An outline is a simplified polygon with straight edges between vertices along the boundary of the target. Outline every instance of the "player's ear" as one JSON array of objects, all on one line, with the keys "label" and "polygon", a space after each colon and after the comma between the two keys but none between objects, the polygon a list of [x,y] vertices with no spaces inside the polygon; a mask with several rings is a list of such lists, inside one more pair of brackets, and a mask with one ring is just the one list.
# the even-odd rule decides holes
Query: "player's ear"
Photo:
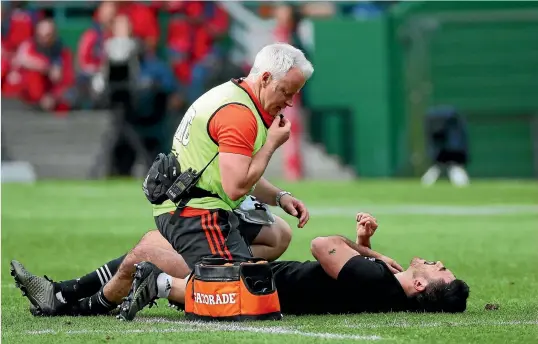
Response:
[{"label": "player's ear", "polygon": [[413,280],[413,286],[415,290],[419,293],[423,292],[427,286],[428,285],[428,281],[424,278],[422,277],[418,277]]},{"label": "player's ear", "polygon": [[267,72],[264,72],[262,75],[262,85],[263,87],[267,87],[270,83],[272,79],[271,73]]}]

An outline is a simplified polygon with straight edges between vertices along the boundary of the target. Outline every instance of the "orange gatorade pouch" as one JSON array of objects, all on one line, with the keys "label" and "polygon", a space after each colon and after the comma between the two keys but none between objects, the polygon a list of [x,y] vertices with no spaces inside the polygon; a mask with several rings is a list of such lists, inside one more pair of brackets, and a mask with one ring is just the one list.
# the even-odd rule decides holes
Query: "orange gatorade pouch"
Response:
[{"label": "orange gatorade pouch", "polygon": [[271,268],[267,261],[255,261],[242,262],[226,260],[222,258],[207,258],[197,264],[188,279],[185,294],[185,312],[187,320],[201,320],[208,321],[215,320],[234,321],[257,320],[278,320],[282,319],[279,300]]}]

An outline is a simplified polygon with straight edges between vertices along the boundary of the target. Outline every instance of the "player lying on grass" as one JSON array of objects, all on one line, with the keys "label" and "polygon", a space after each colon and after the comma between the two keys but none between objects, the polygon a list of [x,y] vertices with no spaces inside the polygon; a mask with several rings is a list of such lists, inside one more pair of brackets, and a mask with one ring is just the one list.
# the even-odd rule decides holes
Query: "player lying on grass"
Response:
[{"label": "player lying on grass", "polygon": [[[466,308],[469,289],[466,283],[458,279],[438,261],[432,262],[419,258],[413,258],[408,269],[404,271],[395,261],[371,249],[370,240],[377,228],[377,220],[368,214],[361,213],[357,214],[357,238],[356,243],[342,236],[317,237],[311,242],[311,250],[316,261],[299,262],[295,261],[279,261],[271,263],[283,314],[325,314],[402,311],[448,312],[463,312]],[[155,258],[138,264],[135,280],[126,301],[121,305],[120,317],[127,320],[133,319],[137,312],[158,298],[167,298],[174,303],[183,303],[186,279],[170,277],[169,266],[185,264],[180,255],[172,250],[173,254],[157,255],[147,252],[147,255]],[[29,273],[20,263],[13,261],[12,265],[14,276],[18,285],[22,287],[34,307],[52,309],[45,315],[76,315],[81,313],[77,309],[77,299],[66,302],[61,285]],[[164,282],[170,283],[171,288],[167,288]],[[155,248],[146,247],[149,251]],[[96,292],[87,290],[86,293]]]}]

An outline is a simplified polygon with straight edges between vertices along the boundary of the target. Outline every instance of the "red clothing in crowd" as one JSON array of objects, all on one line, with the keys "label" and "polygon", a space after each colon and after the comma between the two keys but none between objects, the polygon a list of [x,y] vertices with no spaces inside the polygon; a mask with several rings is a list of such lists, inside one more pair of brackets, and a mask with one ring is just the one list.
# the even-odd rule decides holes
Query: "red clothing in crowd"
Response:
[{"label": "red clothing in crowd", "polygon": [[159,38],[159,27],[155,11],[146,5],[132,1],[118,1],[118,15],[126,15],[130,20],[132,27],[134,36],[140,38],[150,45],[151,48],[155,49]]},{"label": "red clothing in crowd", "polygon": [[210,53],[213,47],[215,35],[225,33],[228,28],[229,22],[227,13],[219,6],[211,2],[195,1],[168,1],[170,2],[159,3],[155,6],[163,10],[169,11],[172,15],[168,28],[167,37],[167,46],[179,57],[174,63],[174,69],[177,77],[184,82],[190,82],[190,70],[193,64],[200,61]]},{"label": "red clothing in crowd", "polygon": [[2,68],[2,72],[1,79],[3,83],[11,67],[11,59],[19,46],[25,41],[32,38],[36,22],[40,19],[41,13],[36,11],[14,8],[16,9],[9,10],[9,17],[2,21],[2,36],[1,40],[2,52],[1,62]]},{"label": "red clothing in crowd", "polygon": [[[28,40],[21,45],[17,52],[17,60],[22,61],[20,66],[15,66],[16,70],[11,72],[19,74],[19,85],[10,85],[13,87],[19,87],[19,94],[22,99],[32,104],[37,104],[45,94],[51,94],[57,101],[56,109],[66,109],[67,105],[63,100],[66,91],[73,86],[75,79],[72,61],[72,55],[69,49],[59,45],[54,49],[42,49],[36,44],[34,40]],[[61,75],[60,79],[54,82],[49,78],[49,72],[53,66],[60,66],[61,70]]]},{"label": "red clothing in crowd", "polygon": [[109,34],[104,32],[97,24],[84,32],[79,41],[77,52],[77,63],[83,73],[92,74],[98,72],[102,64],[104,56],[103,57],[104,42],[109,36]]},{"label": "red clothing in crowd", "polygon": [[193,26],[194,36],[192,49],[194,62],[198,62],[209,54],[213,47],[215,36],[223,34],[227,31],[229,23],[228,22],[228,15],[221,7],[214,3],[198,1],[193,2],[189,2],[187,7],[188,15],[192,18],[196,18],[198,24]]},{"label": "red clothing in crowd", "polygon": [[13,9],[10,13],[9,17],[7,20],[7,26],[2,25],[2,48],[7,50],[13,52],[25,41],[33,36],[35,24],[41,18],[41,14],[35,11],[19,9]]}]

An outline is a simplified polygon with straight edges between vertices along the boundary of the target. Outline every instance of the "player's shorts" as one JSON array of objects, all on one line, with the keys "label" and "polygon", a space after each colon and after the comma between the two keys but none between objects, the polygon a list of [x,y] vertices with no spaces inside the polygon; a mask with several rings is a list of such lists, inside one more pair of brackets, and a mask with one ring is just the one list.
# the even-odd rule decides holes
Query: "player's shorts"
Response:
[{"label": "player's shorts", "polygon": [[234,213],[220,209],[221,210],[208,210],[200,215],[187,217],[179,216],[174,224],[169,223],[173,213],[164,213],[154,218],[158,229],[163,236],[184,259],[191,270],[196,263],[205,257],[222,257],[228,259],[247,259],[252,257],[250,245],[261,230],[262,226],[245,222],[239,219]]},{"label": "player's shorts", "polygon": [[250,246],[251,246],[263,227],[263,225],[259,224],[248,223],[240,218],[238,218],[239,220],[239,231],[241,235],[249,247]]}]

